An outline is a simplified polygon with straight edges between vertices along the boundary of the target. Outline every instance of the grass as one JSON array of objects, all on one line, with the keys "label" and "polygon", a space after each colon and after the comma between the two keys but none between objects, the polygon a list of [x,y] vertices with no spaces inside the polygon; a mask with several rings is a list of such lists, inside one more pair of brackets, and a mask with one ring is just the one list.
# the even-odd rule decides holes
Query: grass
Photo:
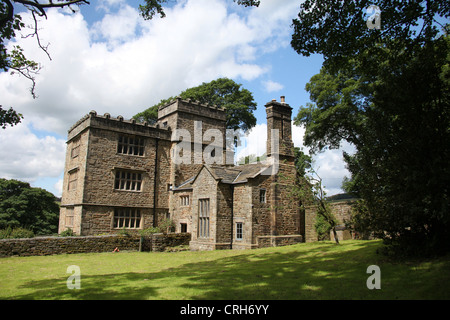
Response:
[{"label": "grass", "polygon": [[[38,299],[42,300],[63,299],[161,299],[167,300],[198,299],[256,300],[271,299],[295,300],[306,299],[449,299],[450,271],[450,256],[429,261],[415,262],[411,261],[393,262],[376,252],[382,245],[380,241],[346,241],[339,245],[329,242],[309,243],[283,247],[241,251],[231,250],[203,252],[192,252],[188,251],[169,253],[129,252],[0,258],[0,299]],[[381,272],[381,290],[369,290],[365,283],[369,276],[366,272],[368,265],[379,265]],[[81,289],[68,290],[66,283],[68,276],[67,267],[71,265],[78,265],[81,271]]]}]

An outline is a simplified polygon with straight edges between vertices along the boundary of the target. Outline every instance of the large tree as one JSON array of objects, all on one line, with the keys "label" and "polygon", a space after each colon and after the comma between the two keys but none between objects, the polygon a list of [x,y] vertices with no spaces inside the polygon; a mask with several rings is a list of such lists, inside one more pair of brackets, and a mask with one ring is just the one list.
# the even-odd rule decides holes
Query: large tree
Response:
[{"label": "large tree", "polygon": [[56,233],[58,229],[59,213],[59,208],[54,195],[44,189],[31,187],[29,183],[16,180],[9,180],[0,178],[0,229],[13,228],[25,228],[31,230],[38,235],[47,235]]},{"label": "large tree", "polygon": [[450,250],[449,184],[450,176],[448,160],[450,156],[450,109],[449,82],[450,47],[447,30],[443,29],[436,17],[450,17],[450,7],[447,3],[435,1],[375,1],[381,10],[381,29],[370,29],[363,14],[369,2],[305,1],[298,19],[294,21],[294,32],[292,45],[300,54],[322,53],[326,61],[320,73],[313,77],[306,87],[310,93],[312,102],[300,110],[294,123],[306,125],[306,142],[316,152],[328,147],[335,148],[344,140],[352,143],[356,148],[356,154],[344,156],[352,176],[346,183],[346,188],[364,199],[367,210],[362,210],[359,219],[367,219],[361,225],[368,226],[397,252],[416,254],[431,254]]},{"label": "large tree", "polygon": [[[220,78],[207,83],[203,83],[200,85],[183,91],[178,95],[183,99],[189,99],[212,105],[225,108],[227,116],[227,128],[236,130],[239,129],[246,131],[256,125],[256,119],[252,112],[258,107],[251,92],[232,80],[227,78]],[[152,123],[156,121],[159,106],[164,105],[174,98],[173,97],[162,100],[157,104],[132,117],[141,122],[145,121]]]}]

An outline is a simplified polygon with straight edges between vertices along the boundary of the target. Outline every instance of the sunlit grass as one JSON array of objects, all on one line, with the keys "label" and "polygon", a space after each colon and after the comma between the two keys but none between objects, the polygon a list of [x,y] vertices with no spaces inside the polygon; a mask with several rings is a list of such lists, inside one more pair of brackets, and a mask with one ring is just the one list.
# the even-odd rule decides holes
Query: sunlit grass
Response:
[{"label": "sunlit grass", "polygon": [[[283,247],[241,251],[233,250],[202,252],[151,253],[131,252],[61,255],[38,257],[22,257],[0,258],[0,299],[162,299],[166,300],[195,299],[352,299],[449,299],[448,286],[450,282],[450,257],[424,262],[392,262],[376,251],[383,245],[378,241],[346,241],[339,245],[329,242],[312,243]],[[366,272],[368,265],[378,265],[381,270],[381,290],[369,290],[365,283],[369,276]],[[66,282],[68,277],[67,267],[71,265],[78,265],[81,271],[81,289],[68,290]]]}]

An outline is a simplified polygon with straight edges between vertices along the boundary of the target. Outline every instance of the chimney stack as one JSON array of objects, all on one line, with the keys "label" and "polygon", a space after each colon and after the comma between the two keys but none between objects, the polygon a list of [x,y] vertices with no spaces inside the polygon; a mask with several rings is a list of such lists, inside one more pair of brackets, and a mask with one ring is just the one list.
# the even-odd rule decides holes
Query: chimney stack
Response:
[{"label": "chimney stack", "polygon": [[285,101],[285,96],[281,96],[281,102],[278,102],[274,99],[266,104],[267,126],[267,156],[271,156],[277,150],[272,150],[271,140],[272,142],[272,129],[278,130],[279,148],[278,153],[279,151],[280,158],[288,159],[290,162],[294,156],[293,152],[292,131],[291,116],[292,118],[292,108]]}]

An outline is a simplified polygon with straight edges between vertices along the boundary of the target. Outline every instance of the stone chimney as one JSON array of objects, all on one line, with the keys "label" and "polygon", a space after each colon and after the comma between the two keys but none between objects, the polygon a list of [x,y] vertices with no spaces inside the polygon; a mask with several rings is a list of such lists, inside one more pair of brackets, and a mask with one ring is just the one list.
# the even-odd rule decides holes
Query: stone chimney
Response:
[{"label": "stone chimney", "polygon": [[281,159],[285,159],[293,161],[294,157],[292,134],[292,124],[291,120],[292,114],[292,108],[285,101],[285,96],[281,96],[281,102],[278,102],[274,99],[266,104],[267,126],[267,156],[270,156],[277,151],[272,149],[272,129],[276,129],[278,133],[279,145],[278,152]]}]

